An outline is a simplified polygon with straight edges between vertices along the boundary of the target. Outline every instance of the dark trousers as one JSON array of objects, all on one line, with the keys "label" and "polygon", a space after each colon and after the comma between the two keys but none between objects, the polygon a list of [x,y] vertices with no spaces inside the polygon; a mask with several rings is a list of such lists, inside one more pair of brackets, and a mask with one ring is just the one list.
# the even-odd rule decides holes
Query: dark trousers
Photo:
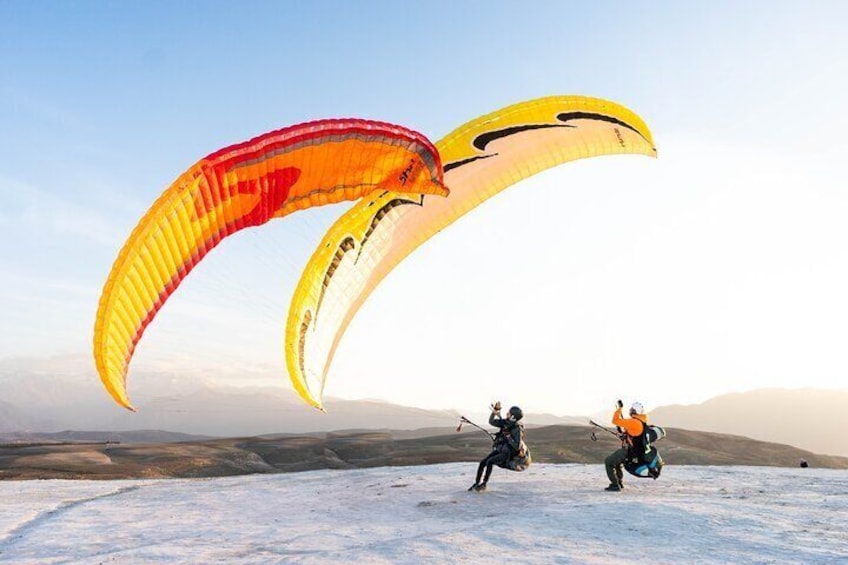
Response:
[{"label": "dark trousers", "polygon": [[[495,449],[479,463],[475,483],[479,485],[483,476],[483,483],[487,483],[490,477],[494,465],[501,466],[505,466],[511,457],[512,452],[509,446],[500,446]],[[483,475],[485,468],[485,477]]]},{"label": "dark trousers", "polygon": [[616,484],[621,485],[623,477],[622,465],[627,458],[628,452],[627,448],[622,447],[609,455],[605,460],[605,466],[607,475],[611,484]]}]

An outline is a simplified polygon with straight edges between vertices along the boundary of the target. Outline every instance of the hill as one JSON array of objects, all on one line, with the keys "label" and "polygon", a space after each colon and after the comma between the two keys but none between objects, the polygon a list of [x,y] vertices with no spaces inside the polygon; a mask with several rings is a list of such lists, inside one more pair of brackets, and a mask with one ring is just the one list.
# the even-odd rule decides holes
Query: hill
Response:
[{"label": "hill", "polygon": [[[219,439],[173,443],[130,444],[112,443],[51,443],[7,444],[0,448],[0,479],[107,479],[204,477],[330,469],[344,469],[478,461],[491,448],[488,438],[480,432],[457,433],[410,438],[408,432],[395,436],[390,432],[363,431],[304,435]],[[813,467],[848,468],[848,458],[818,455],[789,446],[759,441],[737,436],[669,428],[669,436],[658,445],[668,465],[747,465],[796,467],[802,457]],[[528,440],[536,463],[598,463],[619,444],[613,436],[590,439],[591,428],[583,426],[547,426],[528,430]]]}]

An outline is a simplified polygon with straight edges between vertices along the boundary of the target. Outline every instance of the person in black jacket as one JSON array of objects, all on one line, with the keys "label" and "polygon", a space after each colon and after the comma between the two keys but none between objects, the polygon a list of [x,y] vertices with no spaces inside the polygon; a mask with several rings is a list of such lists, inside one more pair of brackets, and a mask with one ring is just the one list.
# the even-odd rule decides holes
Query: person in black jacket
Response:
[{"label": "person in black jacket", "polygon": [[506,467],[509,461],[519,453],[522,447],[524,431],[523,424],[519,422],[523,417],[523,411],[516,405],[510,408],[505,419],[500,416],[501,404],[498,400],[491,408],[492,409],[489,419],[489,424],[500,429],[494,436],[494,443],[492,452],[483,459],[478,466],[475,482],[468,490],[480,492],[485,490],[492,471],[493,466]]}]

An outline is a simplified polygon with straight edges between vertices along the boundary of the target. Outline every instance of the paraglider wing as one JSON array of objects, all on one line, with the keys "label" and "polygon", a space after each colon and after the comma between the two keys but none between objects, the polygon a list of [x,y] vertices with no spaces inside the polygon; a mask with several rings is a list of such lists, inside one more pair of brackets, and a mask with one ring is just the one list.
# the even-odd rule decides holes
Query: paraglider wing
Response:
[{"label": "paraglider wing", "polygon": [[331,227],[310,260],[294,293],[287,322],[285,344],[287,365],[294,388],[307,403],[320,408],[327,372],[340,339],[353,316],[377,284],[402,260],[426,240],[487,199],[511,185],[536,173],[566,162],[594,156],[627,153],[656,156],[650,131],[636,114],[613,102],[578,96],[555,96],[528,101],[507,107],[464,124],[436,144],[444,164],[444,181],[451,189],[450,197],[442,199],[388,192],[374,192],[360,201]]},{"label": "paraglider wing", "polygon": [[244,228],[260,225],[300,209],[359,198],[373,190],[446,195],[438,152],[424,136],[400,126],[380,122],[352,119],[308,122],[271,132],[248,141],[218,150],[189,168],[160,196],[135,227],[113,265],[100,298],[94,333],[94,354],[97,370],[106,389],[120,405],[132,409],[126,393],[126,373],[135,347],[160,308],[197,263],[224,238]]}]

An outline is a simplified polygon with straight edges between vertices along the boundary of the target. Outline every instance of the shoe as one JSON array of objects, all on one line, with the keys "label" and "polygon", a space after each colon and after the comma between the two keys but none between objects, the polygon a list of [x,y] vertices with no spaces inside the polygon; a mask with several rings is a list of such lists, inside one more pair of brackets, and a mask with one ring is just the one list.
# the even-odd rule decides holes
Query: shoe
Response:
[{"label": "shoe", "polygon": [[623,490],[623,486],[615,483],[611,483],[611,484],[603,490],[607,491],[616,492]]},{"label": "shoe", "polygon": [[486,490],[487,486],[485,482],[477,485],[475,489],[478,492],[483,492]]},{"label": "shoe", "polygon": [[474,483],[472,486],[467,489],[469,492],[474,491],[476,491],[479,486],[479,484],[478,483]]}]

